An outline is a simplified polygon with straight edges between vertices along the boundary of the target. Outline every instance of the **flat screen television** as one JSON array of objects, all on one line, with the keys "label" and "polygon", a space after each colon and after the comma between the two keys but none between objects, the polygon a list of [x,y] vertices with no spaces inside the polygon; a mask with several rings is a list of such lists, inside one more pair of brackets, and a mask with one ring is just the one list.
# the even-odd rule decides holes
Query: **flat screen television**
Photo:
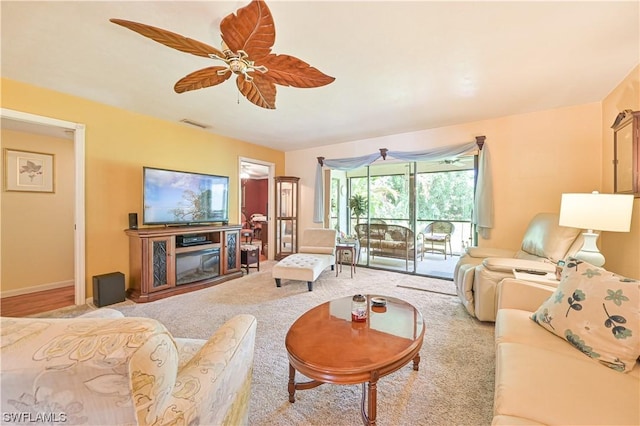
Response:
[{"label": "flat screen television", "polygon": [[143,225],[185,225],[211,223],[228,223],[229,218],[228,207],[228,198],[229,180],[228,176],[222,176],[145,167],[143,167]]}]

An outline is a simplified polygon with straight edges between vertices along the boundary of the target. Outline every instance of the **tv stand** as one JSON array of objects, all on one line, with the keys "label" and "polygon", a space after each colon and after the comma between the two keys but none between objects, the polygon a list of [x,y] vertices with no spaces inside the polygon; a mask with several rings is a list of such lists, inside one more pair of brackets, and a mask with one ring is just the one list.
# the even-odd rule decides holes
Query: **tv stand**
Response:
[{"label": "tv stand", "polygon": [[[124,230],[129,238],[130,264],[129,286],[127,296],[135,302],[148,302],[212,286],[242,276],[240,265],[240,233],[241,225],[192,225],[179,227],[154,227]],[[197,235],[202,239],[194,244],[178,244],[176,240],[183,240]]]}]

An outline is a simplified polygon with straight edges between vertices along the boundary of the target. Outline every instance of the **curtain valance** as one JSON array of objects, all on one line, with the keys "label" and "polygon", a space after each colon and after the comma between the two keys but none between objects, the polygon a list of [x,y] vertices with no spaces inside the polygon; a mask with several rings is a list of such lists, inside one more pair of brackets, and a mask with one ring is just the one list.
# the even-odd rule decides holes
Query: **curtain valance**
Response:
[{"label": "curtain valance", "polygon": [[330,169],[345,171],[353,170],[370,164],[374,162],[381,157],[380,153],[373,154],[357,157],[338,159],[323,159],[324,165],[325,166]]},{"label": "curtain valance", "polygon": [[388,155],[393,158],[405,161],[439,161],[451,158],[477,150],[479,146],[474,142],[451,146],[434,148],[429,150],[409,152],[399,151],[388,151]]}]

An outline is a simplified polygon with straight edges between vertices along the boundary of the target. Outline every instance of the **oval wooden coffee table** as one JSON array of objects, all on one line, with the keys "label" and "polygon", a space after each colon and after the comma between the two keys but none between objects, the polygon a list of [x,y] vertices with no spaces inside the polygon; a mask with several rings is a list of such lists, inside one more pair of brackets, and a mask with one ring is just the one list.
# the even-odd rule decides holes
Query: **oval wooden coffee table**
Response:
[{"label": "oval wooden coffee table", "polygon": [[[286,337],[285,343],[289,359],[289,378],[288,389],[290,402],[295,402],[295,391],[314,388],[324,383],[339,384],[363,384],[363,394],[361,413],[365,424],[376,425],[377,379],[396,371],[413,360],[413,370],[418,370],[420,358],[419,351],[423,343],[424,325],[421,313],[410,304],[402,300],[385,296],[366,295],[370,313],[366,322],[351,322],[351,296],[324,303],[310,310],[297,319],[290,328]],[[372,307],[371,297],[384,297],[387,301],[385,308]],[[296,370],[312,380],[305,382],[295,382]],[[368,391],[364,389],[368,381]]]}]

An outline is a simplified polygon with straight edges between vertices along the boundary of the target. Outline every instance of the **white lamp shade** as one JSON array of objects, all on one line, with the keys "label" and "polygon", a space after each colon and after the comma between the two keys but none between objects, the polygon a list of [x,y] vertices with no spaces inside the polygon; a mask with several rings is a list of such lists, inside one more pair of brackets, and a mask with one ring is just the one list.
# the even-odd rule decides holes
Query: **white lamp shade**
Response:
[{"label": "white lamp shade", "polygon": [[589,230],[623,232],[629,232],[630,228],[634,196],[630,194],[602,194],[595,192],[593,193],[570,193],[562,194],[559,225]]}]

